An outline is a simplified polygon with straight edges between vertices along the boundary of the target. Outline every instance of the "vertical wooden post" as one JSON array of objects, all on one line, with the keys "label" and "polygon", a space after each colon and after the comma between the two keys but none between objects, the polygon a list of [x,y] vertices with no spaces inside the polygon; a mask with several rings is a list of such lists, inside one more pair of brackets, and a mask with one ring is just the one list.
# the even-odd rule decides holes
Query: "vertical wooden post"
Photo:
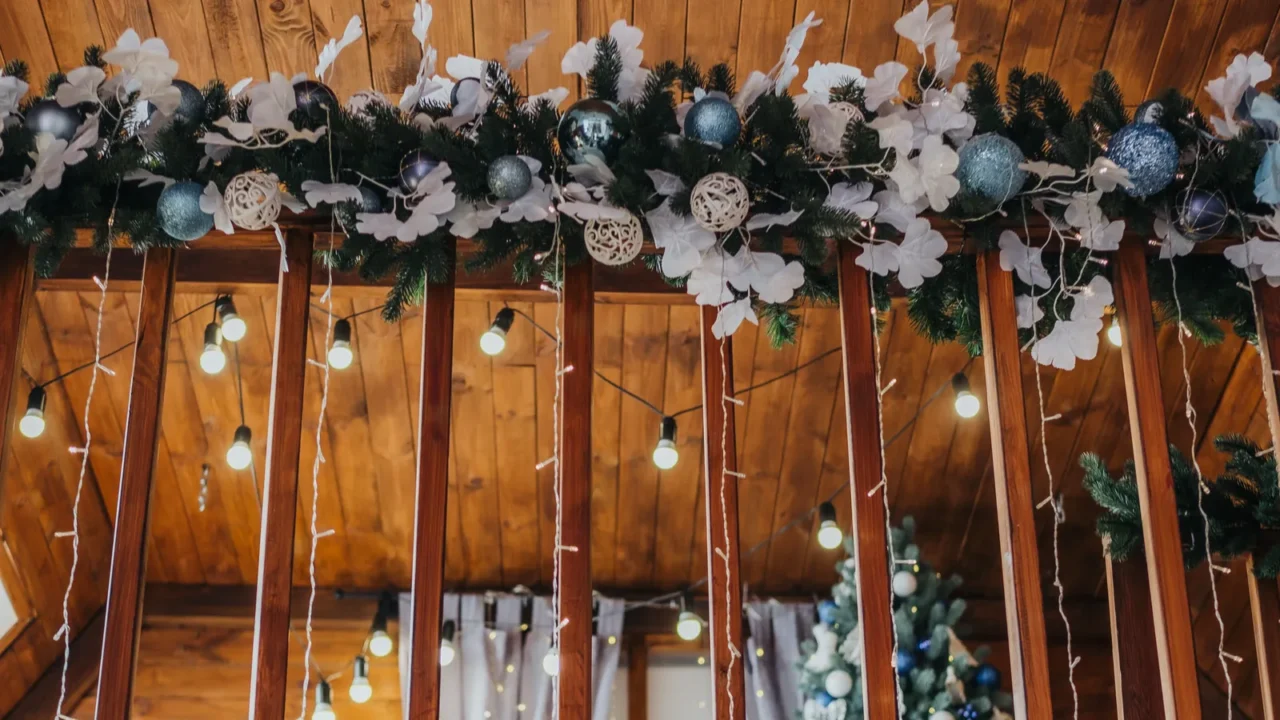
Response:
[{"label": "vertical wooden post", "polygon": [[1052,718],[1047,647],[1031,483],[1029,444],[1022,382],[1020,346],[1011,273],[1001,270],[998,251],[985,251],[976,257],[986,384],[999,529],[1015,715],[1018,719]]},{"label": "vertical wooden post", "polygon": [[437,720],[439,716],[439,655],[446,531],[447,486],[450,442],[455,276],[456,246],[450,241],[449,250],[451,274],[445,282],[427,285],[422,316],[422,347],[413,567],[409,695],[409,719],[414,720]]},{"label": "vertical wooden post", "polygon": [[560,559],[561,621],[566,623],[560,633],[559,718],[592,718],[592,616],[593,606],[590,557],[592,458],[591,435],[593,370],[594,299],[592,263],[585,260],[566,268],[562,290],[564,307],[563,360],[566,372],[562,378],[562,428],[557,456],[561,472],[562,529]]},{"label": "vertical wooden post", "polygon": [[282,720],[287,696],[291,688],[287,678],[295,529],[310,305],[310,289],[313,265],[312,238],[308,231],[288,230],[284,249],[288,266],[279,273],[276,325],[264,481],[249,717],[253,720]]},{"label": "vertical wooden post", "polygon": [[[701,306],[701,339],[703,400],[704,478],[709,578],[708,592],[712,666],[714,687],[712,717],[716,720],[744,720],[746,707],[744,658],[732,655],[733,649],[743,652],[741,578],[739,558],[738,509],[738,484],[736,474],[736,452],[733,404],[724,398],[734,393],[732,343],[727,337],[721,344],[711,333],[719,310],[713,306]],[[731,709],[730,696],[735,700]]]},{"label": "vertical wooden post", "polygon": [[839,247],[839,285],[847,438],[853,519],[854,559],[859,580],[858,593],[859,623],[863,636],[863,706],[868,720],[894,720],[898,717],[890,579],[887,550],[888,540],[882,482],[884,472],[879,422],[880,398],[875,351],[876,321],[869,274],[855,263],[854,254],[846,242]]},{"label": "vertical wooden post", "polygon": [[1114,684],[1118,720],[1164,720],[1165,716],[1159,688],[1159,670],[1153,650],[1155,646],[1154,628],[1150,608],[1150,591],[1144,559],[1135,557],[1123,563],[1114,562],[1104,549],[1112,642]]},{"label": "vertical wooden post", "polygon": [[630,636],[628,667],[627,671],[628,707],[627,718],[637,720],[648,720],[648,706],[647,702],[648,684],[647,680],[649,651],[647,637],[639,634]]},{"label": "vertical wooden post", "polygon": [[1165,716],[1182,720],[1197,720],[1201,717],[1196,666],[1175,497],[1165,425],[1156,340],[1143,244],[1123,243],[1115,255],[1115,303],[1124,341],[1121,348],[1143,528],[1156,650]]},{"label": "vertical wooden post", "polygon": [[137,317],[137,330],[129,398],[105,618],[105,624],[97,692],[95,717],[104,720],[122,720],[129,717],[138,642],[140,635],[148,543],[148,528],[167,361],[168,338],[177,264],[177,249],[150,249],[145,256]]},{"label": "vertical wooden post", "polygon": [[15,399],[13,395],[22,367],[22,344],[34,294],[34,249],[6,236],[0,236],[0,424],[0,476],[0,500],[4,497],[4,483],[7,476],[8,441],[21,411],[11,415],[12,409],[25,407],[25,396]]},{"label": "vertical wooden post", "polygon": [[[1280,588],[1275,580],[1259,580],[1253,574],[1253,560],[1249,558],[1247,580],[1249,585],[1255,645],[1257,656],[1259,685],[1264,720],[1280,720]],[[1277,368],[1275,359],[1280,356],[1280,288],[1275,288],[1265,281],[1254,282],[1255,311],[1257,320],[1258,348],[1261,360],[1264,398],[1273,447],[1280,447],[1280,406],[1277,402]]]}]

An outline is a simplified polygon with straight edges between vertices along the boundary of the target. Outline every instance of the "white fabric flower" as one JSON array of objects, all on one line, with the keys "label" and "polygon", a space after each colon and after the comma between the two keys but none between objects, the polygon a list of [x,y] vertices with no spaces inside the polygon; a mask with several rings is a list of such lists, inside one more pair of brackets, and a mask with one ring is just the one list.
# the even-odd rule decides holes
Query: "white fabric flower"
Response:
[{"label": "white fabric flower", "polygon": [[782,54],[773,72],[776,78],[774,85],[774,91],[776,95],[783,95],[791,83],[799,73],[799,69],[795,62],[801,51],[809,30],[821,24],[823,20],[815,18],[815,11],[810,11],[804,20],[797,24],[788,34]]},{"label": "white fabric flower", "polygon": [[437,56],[436,50],[427,44],[428,31],[433,17],[433,10],[428,0],[419,0],[414,4],[412,34],[418,41],[422,53],[419,67],[414,84],[406,87],[402,94],[399,106],[402,111],[410,112],[425,98],[440,88],[433,78]]},{"label": "white fabric flower", "polygon": [[1029,295],[1015,295],[1016,321],[1018,328],[1030,328],[1037,322],[1044,317],[1044,312],[1034,297]]},{"label": "white fabric flower", "polygon": [[1157,236],[1162,241],[1159,253],[1160,259],[1167,259],[1184,256],[1191,252],[1195,243],[1181,234],[1173,224],[1162,218],[1157,218],[1154,222],[1154,229]]},{"label": "white fabric flower", "polygon": [[511,46],[506,54],[505,63],[508,71],[514,72],[522,68],[527,60],[538,46],[545,42],[550,36],[550,30],[544,30],[524,40]]},{"label": "white fabric flower", "polygon": [[958,154],[942,142],[941,136],[931,135],[924,139],[919,155],[914,162],[899,156],[889,176],[897,184],[899,193],[906,202],[913,202],[922,197],[928,197],[930,207],[937,212],[945,211],[949,204],[949,199],[959,192],[960,185],[954,174],[959,162]]},{"label": "white fabric flower", "polygon": [[742,286],[734,285],[740,291],[746,291],[748,286],[756,291],[761,301],[769,303],[786,303],[794,297],[795,291],[804,284],[804,273],[803,264],[797,261],[786,262],[781,256],[775,253],[750,251],[745,249],[742,254],[750,256],[745,260],[746,270],[738,282],[745,282]]},{"label": "white fabric flower", "polygon": [[1016,231],[1004,230],[999,238],[1001,268],[1006,271],[1015,271],[1020,280],[1029,285],[1049,288],[1052,283],[1049,275],[1042,262],[1043,247],[1031,247],[1024,243]]},{"label": "white fabric flower", "polygon": [[904,288],[910,289],[920,286],[925,278],[937,276],[941,271],[942,267],[938,259],[947,252],[947,244],[941,233],[933,229],[929,220],[925,218],[918,218],[911,222],[899,247],[898,258],[898,279]]},{"label": "white fabric flower", "polygon": [[879,209],[878,203],[869,199],[873,190],[873,185],[867,181],[853,185],[841,182],[832,186],[828,196],[824,202],[824,206],[831,207],[851,213],[862,219],[870,219],[874,217]]},{"label": "white fabric flower", "polygon": [[1133,188],[1133,184],[1130,180],[1128,170],[1117,165],[1105,156],[1098,156],[1086,173],[1087,177],[1091,178],[1095,186],[1103,192],[1110,192],[1118,186],[1127,189]]},{"label": "white fabric flower", "polygon": [[859,68],[838,62],[828,63],[816,62],[810,68],[802,88],[820,103],[828,102],[831,90],[851,82],[865,87],[866,81]]},{"label": "white fabric flower", "polygon": [[758,71],[753,71],[739,89],[731,102],[740,113],[744,113],[762,94],[768,90],[771,82],[766,75]]},{"label": "white fabric flower", "polygon": [[845,132],[850,120],[845,115],[825,104],[809,104],[801,115],[807,117],[809,133],[809,146],[814,152],[824,155],[834,156],[841,154]]},{"label": "white fabric flower", "polygon": [[916,115],[924,134],[946,134],[959,143],[971,138],[976,122],[975,118],[965,110],[965,102],[957,95],[942,89],[933,88],[924,91],[923,100]]},{"label": "white fabric flower", "polygon": [[318,63],[314,70],[315,77],[323,80],[326,73],[343,50],[358,40],[364,34],[360,15],[352,15],[345,29],[341,39],[330,38],[324,46],[318,56]]},{"label": "white fabric flower", "polygon": [[17,112],[19,105],[29,89],[29,84],[15,76],[5,76],[0,68],[0,127],[3,127],[3,122],[5,118]]},{"label": "white fabric flower", "polygon": [[896,189],[886,189],[876,193],[874,199],[879,207],[876,217],[876,223],[885,223],[893,226],[900,232],[905,232],[910,224],[928,204],[926,198],[919,198],[910,202],[906,201]]},{"label": "white fabric flower", "polygon": [[[644,84],[648,76],[648,71],[641,67],[643,52],[639,47],[643,37],[642,31],[623,20],[616,20],[610,28],[609,34],[616,44],[622,63],[622,68],[618,81],[618,98],[623,101],[635,99],[642,93]],[[562,59],[561,70],[563,74],[579,74],[584,80],[594,67],[599,41],[596,37],[586,42],[580,42],[570,47]]]},{"label": "white fabric flower", "polygon": [[703,254],[715,245],[716,234],[702,227],[691,215],[677,215],[671,210],[669,201],[665,201],[662,205],[645,215],[656,247],[663,250],[662,271],[668,277],[682,277],[688,274],[701,263]]},{"label": "white fabric flower", "polygon": [[1074,302],[1070,317],[1071,320],[1101,319],[1105,313],[1106,308],[1114,304],[1114,295],[1110,281],[1104,276],[1098,275],[1091,279],[1090,283],[1078,292],[1073,294]]},{"label": "white fabric flower", "polygon": [[61,107],[70,107],[84,103],[100,103],[99,91],[106,78],[106,71],[94,66],[84,66],[71,70],[66,76],[66,81],[60,84],[56,91],[55,98]]},{"label": "white fabric flower", "polygon": [[893,149],[898,155],[899,161],[904,160],[911,151],[914,144],[914,127],[905,112],[883,113],[866,125],[872,129],[878,132],[880,147],[885,150]]},{"label": "white fabric flower", "polygon": [[754,311],[750,298],[742,298],[742,299],[729,303],[720,308],[715,322],[712,327],[713,336],[718,339],[734,334],[745,319],[753,324],[758,324],[758,319]]},{"label": "white fabric flower", "polygon": [[1240,129],[1235,117],[1236,108],[1248,88],[1255,87],[1272,76],[1272,69],[1262,54],[1254,52],[1249,55],[1237,54],[1228,68],[1225,76],[1210,81],[1205,88],[1210,97],[1223,109],[1224,117],[1214,116],[1210,119],[1210,123],[1221,136],[1229,138],[1235,137]]},{"label": "white fabric flower", "polygon": [[762,229],[766,230],[775,226],[783,227],[790,226],[803,214],[803,210],[793,210],[778,214],[762,213],[754,214],[745,221],[745,229],[749,231]]},{"label": "white fabric flower", "polygon": [[938,40],[934,46],[935,61],[934,74],[944,82],[950,81],[954,75],[961,58],[958,41],[951,37],[946,37]]},{"label": "white fabric flower", "polygon": [[139,168],[136,168],[125,173],[121,178],[125,181],[138,182],[140,187],[144,187],[159,184],[166,188],[177,182],[172,178],[155,174],[147,170]]},{"label": "white fabric flower", "polygon": [[894,23],[894,29],[898,34],[914,43],[922,56],[929,46],[942,40],[950,39],[954,32],[954,23],[952,19],[953,8],[947,4],[930,16],[928,0],[921,0],[915,8]]},{"label": "white fabric flower", "polygon": [[654,184],[655,192],[660,195],[669,197],[678,193],[685,189],[685,185],[679,177],[671,173],[658,169],[647,169],[645,172]]},{"label": "white fabric flower", "polygon": [[875,274],[884,276],[899,269],[899,247],[896,243],[885,241],[872,241],[867,243],[858,243],[864,250],[855,260],[856,264]]},{"label": "white fabric flower", "polygon": [[559,107],[567,98],[569,94],[569,90],[564,87],[557,87],[529,97],[526,102],[526,108],[532,108],[536,107],[538,103],[545,101],[553,107]]},{"label": "white fabric flower", "polygon": [[551,197],[552,189],[540,178],[535,175],[532,180],[529,190],[521,197],[511,202],[500,215],[501,220],[508,223],[525,222],[554,221],[554,210]]},{"label": "white fabric flower", "polygon": [[229,213],[222,193],[214,182],[210,181],[206,186],[199,200],[200,210],[214,217],[214,227],[225,234],[234,234],[234,227],[229,217]]},{"label": "white fabric flower", "polygon": [[1058,321],[1050,333],[1033,344],[1031,355],[1038,363],[1069,371],[1075,368],[1076,359],[1090,360],[1096,357],[1098,346],[1098,334],[1103,327],[1102,319],[1064,320]]},{"label": "white fabric flower", "polygon": [[902,81],[908,73],[908,69],[904,64],[896,62],[887,62],[876,67],[873,77],[866,80],[864,95],[864,105],[867,110],[874,111],[885,103],[890,102],[900,96],[899,88]]},{"label": "white fabric flower", "polygon": [[168,48],[161,38],[150,38],[143,42],[135,30],[128,29],[118,38],[116,46],[102,55],[103,61],[120,67],[121,71],[104,84],[104,91],[122,99],[124,94],[138,92],[138,100],[150,101],[162,113],[171,114],[176,110],[181,98],[180,91],[171,84],[179,69],[178,63],[169,57]]},{"label": "white fabric flower", "polygon": [[742,255],[729,256],[720,248],[714,247],[703,255],[702,263],[691,271],[686,287],[689,294],[694,295],[698,305],[720,305],[734,301],[735,297],[729,286],[730,282],[740,285],[748,284],[740,279],[745,271]]},{"label": "white fabric flower", "polygon": [[500,207],[481,207],[471,203],[457,202],[453,210],[445,215],[445,220],[450,223],[452,233],[457,237],[472,238],[481,230],[491,228],[502,211]]},{"label": "white fabric flower", "polygon": [[307,180],[302,183],[302,188],[306,202],[312,207],[317,207],[321,204],[335,204],[343,202],[359,202],[363,199],[360,190],[357,186],[343,183],[325,183],[313,180]]},{"label": "white fabric flower", "polygon": [[1251,238],[1247,242],[1230,246],[1224,250],[1224,255],[1233,265],[1246,270],[1255,269],[1267,278],[1280,277],[1280,241],[1271,241],[1258,238]]}]

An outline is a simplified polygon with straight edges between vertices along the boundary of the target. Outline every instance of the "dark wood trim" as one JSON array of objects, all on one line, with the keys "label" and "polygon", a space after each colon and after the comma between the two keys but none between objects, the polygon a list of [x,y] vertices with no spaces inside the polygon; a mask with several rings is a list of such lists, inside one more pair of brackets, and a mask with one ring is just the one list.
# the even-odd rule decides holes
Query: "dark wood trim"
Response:
[{"label": "dark wood trim", "polygon": [[413,566],[412,643],[410,657],[408,717],[414,720],[436,720],[439,716],[440,677],[439,654],[446,540],[446,517],[450,444],[454,316],[454,272],[447,281],[427,285],[422,316],[422,346]]},{"label": "dark wood trim", "polygon": [[[69,712],[94,688],[98,677],[99,660],[102,650],[105,613],[99,610],[72,641],[71,661],[67,674],[67,691],[63,709]],[[6,716],[6,720],[51,720],[55,718],[61,689],[62,673],[62,658],[60,654]]]},{"label": "dark wood trim", "polygon": [[1280,587],[1275,579],[1260,579],[1255,576],[1253,559],[1251,555],[1247,561],[1246,581],[1249,589],[1252,626],[1255,644],[1260,701],[1262,716],[1256,720],[1280,720]]},{"label": "dark wood trim", "polygon": [[1155,646],[1154,629],[1150,607],[1150,590],[1144,558],[1136,557],[1122,563],[1113,561],[1108,553],[1104,551],[1112,644],[1113,667],[1118,720],[1165,720],[1159,682],[1159,670],[1153,650]]},{"label": "dark wood trim", "polygon": [[1277,399],[1280,377],[1276,373],[1277,369],[1276,358],[1280,357],[1280,288],[1273,287],[1265,280],[1253,282],[1254,294],[1254,308],[1257,321],[1258,347],[1264,380],[1262,385],[1272,446],[1280,449],[1280,404]]},{"label": "dark wood trim", "polygon": [[839,287],[847,438],[853,519],[854,559],[859,580],[858,593],[859,622],[863,632],[864,654],[862,691],[864,712],[869,720],[896,720],[898,716],[890,577],[887,553],[889,542],[882,482],[884,474],[880,427],[880,395],[875,348],[876,320],[869,273],[855,263],[854,251],[850,245],[839,245]]},{"label": "dark wood trim", "polygon": [[557,455],[560,471],[562,525],[560,559],[560,609],[563,625],[560,633],[559,718],[592,718],[592,619],[593,605],[590,554],[592,470],[591,420],[592,416],[594,309],[592,263],[584,261],[566,268],[563,286],[564,315],[563,360],[566,372],[563,376],[560,444]]},{"label": "dark wood trim", "polygon": [[1196,664],[1165,419],[1156,341],[1143,245],[1123,242],[1112,262],[1117,313],[1124,340],[1121,349],[1143,528],[1153,623],[1165,716],[1182,720],[1197,720],[1201,717]]},{"label": "dark wood trim", "polygon": [[628,707],[627,718],[638,720],[648,720],[648,680],[649,648],[646,637],[642,635],[630,635],[628,639],[627,694]]},{"label": "dark wood trim", "polygon": [[1010,654],[1012,692],[1016,718],[1048,718],[1052,716],[1048,656],[1033,500],[1031,496],[1030,452],[1022,382],[1020,346],[1011,273],[1001,269],[998,251],[985,251],[977,255],[978,288],[986,380],[987,410],[991,428],[992,464],[997,505]]},{"label": "dark wood trim", "polygon": [[311,282],[313,267],[312,237],[309,233],[293,230],[286,233],[287,272],[279,266],[277,311],[264,480],[249,717],[253,720],[280,720],[284,714],[286,695],[290,690],[287,675],[290,643],[289,628],[300,456],[302,432]]},{"label": "dark wood trim", "polygon": [[35,283],[34,276],[34,249],[19,243],[16,239],[0,235],[0,424],[0,498],[4,497],[5,480],[8,476],[7,469],[9,440],[17,423],[17,419],[25,412],[26,393],[14,391],[20,387],[19,378],[22,368],[22,345],[33,303]]},{"label": "dark wood trim", "polygon": [[147,560],[149,523],[162,410],[177,261],[175,249],[154,249],[147,251],[137,315],[137,329],[123,449],[123,456],[105,611],[105,626],[100,665],[95,717],[104,720],[124,720],[129,714],[140,633]]},{"label": "dark wood trim", "polygon": [[706,514],[709,579],[708,596],[710,610],[708,623],[711,639],[711,663],[714,681],[712,717],[716,720],[743,720],[745,716],[745,659],[732,653],[744,651],[742,624],[742,595],[738,525],[738,479],[736,474],[736,456],[734,405],[724,398],[734,390],[733,376],[732,343],[730,339],[716,340],[711,332],[719,310],[713,306],[701,306],[701,335],[704,459],[704,491]]}]

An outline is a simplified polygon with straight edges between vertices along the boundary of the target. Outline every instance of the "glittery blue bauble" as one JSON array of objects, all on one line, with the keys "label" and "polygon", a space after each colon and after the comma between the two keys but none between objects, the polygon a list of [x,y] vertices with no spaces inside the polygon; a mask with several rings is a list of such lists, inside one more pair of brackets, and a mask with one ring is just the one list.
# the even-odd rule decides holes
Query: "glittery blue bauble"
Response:
[{"label": "glittery blue bauble", "polygon": [[922,653],[927,653],[931,648],[932,643],[930,638],[924,638],[917,643],[917,650]]},{"label": "glittery blue bauble", "polygon": [[433,170],[439,165],[439,161],[432,157],[424,151],[418,150],[409,153],[402,160],[400,165],[399,178],[401,190],[407,194],[413,193],[421,181]]},{"label": "glittery blue bauble", "polygon": [[830,600],[824,600],[818,604],[818,614],[820,621],[828,625],[832,625],[836,624],[837,619],[836,615],[838,607],[834,601]]},{"label": "glittery blue bauble", "polygon": [[741,120],[735,107],[728,101],[722,98],[708,96],[695,103],[689,110],[685,118],[684,127],[684,136],[706,143],[713,143],[722,147],[729,147],[735,143],[741,130]]},{"label": "glittery blue bauble", "polygon": [[1163,104],[1156,100],[1149,100],[1139,105],[1134,114],[1134,123],[1159,124],[1163,118],[1164,110]]},{"label": "glittery blue bauble", "polygon": [[973,138],[959,151],[959,162],[956,175],[961,184],[962,191],[975,194],[996,203],[1002,203],[1020,191],[1027,177],[1027,172],[1018,167],[1026,160],[1023,153],[1012,140],[993,133],[988,133]]},{"label": "glittery blue bauble", "polygon": [[338,101],[333,91],[321,82],[310,80],[303,80],[293,85],[297,109],[307,114],[323,114],[322,108],[328,108],[330,113],[335,112],[338,106]]},{"label": "glittery blue bauble", "polygon": [[500,200],[514,200],[523,196],[530,188],[532,181],[532,172],[527,163],[515,155],[506,155],[498,158],[490,164],[487,178],[490,191]]},{"label": "glittery blue bauble", "polygon": [[995,689],[1000,686],[1001,678],[1001,674],[993,665],[983,663],[977,670],[974,678],[977,685],[990,689]]},{"label": "glittery blue bauble", "polygon": [[825,708],[833,702],[834,698],[824,690],[818,690],[814,697],[816,701],[820,706]]},{"label": "glittery blue bauble", "polygon": [[194,84],[181,80],[174,80],[172,85],[180,90],[181,97],[179,105],[174,114],[176,120],[191,124],[200,124],[205,118],[205,101],[202,92]]},{"label": "glittery blue bauble", "polygon": [[359,189],[361,195],[361,199],[359,205],[361,211],[367,213],[378,213],[382,211],[383,207],[383,203],[382,196],[372,188],[367,186],[360,186]]},{"label": "glittery blue bauble", "polygon": [[967,704],[958,711],[957,719],[961,720],[979,720],[980,714],[978,710],[971,704]]},{"label": "glittery blue bauble", "polygon": [[1219,192],[1196,189],[1187,189],[1178,195],[1176,207],[1176,224],[1181,233],[1191,240],[1205,240],[1216,236],[1223,230],[1228,218],[1229,211],[1225,197]]},{"label": "glittery blue bauble", "polygon": [[1158,193],[1173,181],[1177,172],[1179,153],[1176,141],[1170,133],[1158,125],[1150,123],[1133,123],[1122,128],[1113,135],[1108,144],[1107,157],[1119,166],[1127,170],[1133,187],[1124,189],[1131,197],[1145,197]]},{"label": "glittery blue bauble", "polygon": [[916,661],[912,653],[902,649],[897,652],[897,670],[898,674],[904,676],[909,675],[912,670],[916,668]]},{"label": "glittery blue bauble", "polygon": [[594,156],[609,164],[613,161],[625,139],[622,127],[623,118],[615,104],[595,98],[588,98],[573,104],[562,117],[557,130],[557,137],[561,151],[573,164],[584,164],[588,156]]},{"label": "glittery blue bauble", "polygon": [[188,242],[201,238],[213,228],[214,217],[200,208],[200,199],[204,188],[198,183],[188,181],[174,183],[164,190],[159,197],[156,210],[159,224],[166,233],[177,240]]},{"label": "glittery blue bauble", "polygon": [[25,112],[24,121],[26,129],[33,134],[48,133],[53,135],[57,139],[69,141],[74,138],[76,132],[81,122],[81,114],[74,108],[64,108],[55,100],[38,100]]}]

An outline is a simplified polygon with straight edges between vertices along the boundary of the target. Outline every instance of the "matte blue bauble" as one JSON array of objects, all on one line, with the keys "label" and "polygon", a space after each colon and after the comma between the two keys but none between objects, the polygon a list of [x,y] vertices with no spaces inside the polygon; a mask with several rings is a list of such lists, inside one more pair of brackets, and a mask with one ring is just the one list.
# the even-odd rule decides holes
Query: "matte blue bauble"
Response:
[{"label": "matte blue bauble", "polygon": [[205,101],[202,92],[195,85],[183,80],[174,80],[172,85],[180,90],[181,97],[179,105],[174,114],[175,119],[192,125],[201,123],[205,117]]},{"label": "matte blue bauble", "polygon": [[1174,180],[1178,167],[1179,152],[1176,141],[1170,133],[1157,125],[1149,123],[1133,123],[1122,128],[1113,135],[1109,141],[1106,156],[1118,166],[1127,170],[1133,186],[1125,190],[1131,197],[1146,197],[1162,191]]},{"label": "matte blue bauble", "polygon": [[491,163],[488,172],[487,179],[489,188],[493,195],[501,200],[514,200],[520,198],[528,192],[532,182],[532,173],[528,164],[518,156],[512,155],[506,155],[498,158]]},{"label": "matte blue bauble", "polygon": [[1220,192],[1197,189],[1188,189],[1179,194],[1176,205],[1176,224],[1180,232],[1189,239],[1200,241],[1212,238],[1222,232],[1227,221],[1229,212],[1226,199]]},{"label": "matte blue bauble", "polygon": [[911,671],[915,669],[916,665],[916,661],[914,655],[906,650],[900,649],[897,654],[897,671],[899,675],[904,676],[909,675]]},{"label": "matte blue bauble", "polygon": [[832,696],[824,690],[818,690],[814,697],[814,698],[819,705],[824,708],[831,704],[835,700]]},{"label": "matte blue bauble", "polygon": [[33,134],[46,133],[52,134],[55,138],[68,141],[72,140],[81,122],[81,114],[74,108],[64,108],[55,100],[48,99],[35,101],[25,113],[24,120],[25,128]]},{"label": "matte blue bauble", "polygon": [[824,623],[830,626],[836,624],[837,620],[836,614],[838,607],[834,601],[830,600],[824,600],[818,604],[818,611],[819,619]]},{"label": "matte blue bauble", "polygon": [[401,190],[408,195],[416,191],[418,184],[432,171],[439,165],[439,161],[432,157],[422,149],[408,153],[402,160],[400,165],[399,178]]},{"label": "matte blue bauble", "polygon": [[615,104],[595,98],[588,98],[573,104],[561,118],[557,131],[557,137],[561,151],[573,164],[584,164],[589,156],[597,157],[607,164],[613,161],[626,138],[622,129],[623,117]]},{"label": "matte blue bauble", "polygon": [[188,242],[201,238],[213,228],[214,217],[200,208],[200,199],[204,188],[198,183],[187,181],[174,183],[164,190],[159,197],[156,210],[159,223],[162,229],[173,238],[181,241]]},{"label": "matte blue bauble", "polygon": [[367,186],[360,186],[359,189],[361,195],[361,199],[359,205],[361,211],[367,213],[378,213],[382,211],[383,207],[383,203],[382,196],[372,188]]},{"label": "matte blue bauble", "polygon": [[1027,172],[1018,167],[1026,160],[1018,145],[1008,138],[992,133],[988,133],[973,138],[959,151],[959,163],[956,174],[963,192],[976,194],[995,203],[1003,203],[1020,191],[1027,178]]},{"label": "matte blue bauble", "polygon": [[684,133],[686,137],[706,143],[713,143],[722,147],[732,146],[737,140],[741,130],[741,119],[735,107],[729,101],[719,97],[708,96],[697,102],[689,109],[684,121]]},{"label": "matte blue bauble", "polygon": [[922,653],[927,653],[931,648],[932,643],[930,638],[926,638],[921,640],[917,643],[917,650]]},{"label": "matte blue bauble", "polygon": [[998,669],[987,663],[983,663],[977,670],[975,676],[975,681],[977,685],[989,689],[995,689],[999,687],[1001,682],[1001,675]]},{"label": "matte blue bauble", "polygon": [[322,108],[327,108],[330,113],[335,112],[338,106],[336,95],[325,84],[312,80],[303,80],[293,85],[297,109],[307,114],[323,112]]}]

